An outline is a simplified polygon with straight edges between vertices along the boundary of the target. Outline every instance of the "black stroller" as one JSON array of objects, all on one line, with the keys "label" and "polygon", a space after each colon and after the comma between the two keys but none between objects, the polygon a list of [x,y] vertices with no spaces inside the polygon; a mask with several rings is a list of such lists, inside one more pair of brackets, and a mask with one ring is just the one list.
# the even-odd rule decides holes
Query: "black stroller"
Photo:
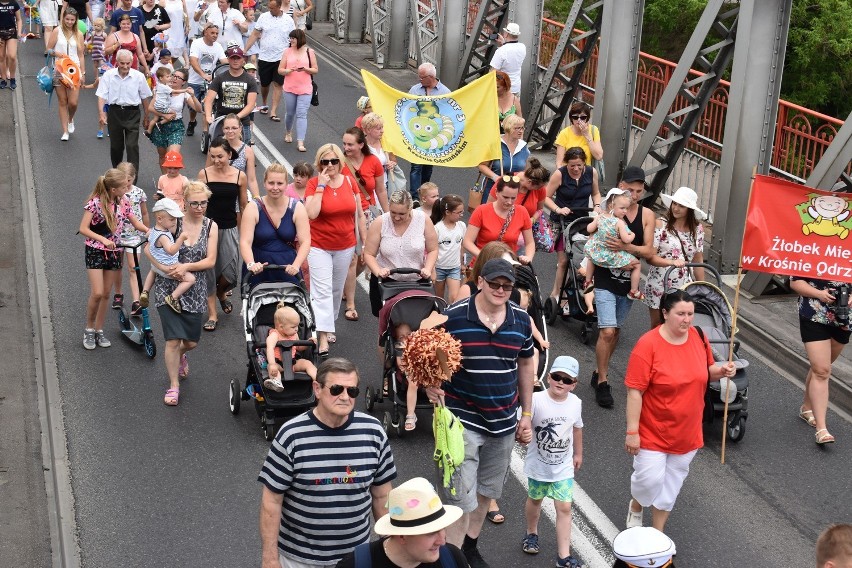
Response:
[{"label": "black stroller", "polygon": [[[545,315],[545,306],[542,302],[540,289],[538,280],[532,265],[519,265],[515,266],[516,288],[530,292],[530,300],[526,310],[530,317],[545,340],[549,341]],[[538,363],[536,371],[537,385],[542,385],[548,369],[549,350],[545,348],[536,341],[535,347],[539,354]]]},{"label": "black stroller", "polygon": [[[597,317],[595,313],[587,314],[583,291],[583,278],[579,276],[578,271],[584,256],[584,246],[588,238],[587,227],[594,217],[581,217],[567,223],[561,219],[564,250],[567,257],[567,265],[563,282],[560,289],[558,298],[548,297],[544,304],[544,311],[547,323],[553,325],[561,315],[563,321],[572,319],[581,322],[582,326],[580,333],[581,341],[587,345],[591,342],[592,334],[597,323]],[[576,212],[586,213],[591,211],[590,208],[572,210]]]},{"label": "black stroller", "polygon": [[[705,281],[692,281],[682,287],[694,298],[695,308],[693,327],[699,328],[708,341],[717,362],[728,362],[730,342],[732,331],[732,308],[725,294],[721,289],[721,278],[713,266],[705,264],[686,264],[686,267],[701,267],[714,276],[716,284]],[[740,342],[735,340],[733,344],[733,361],[736,367],[736,373],[732,379],[737,390],[728,405],[727,436],[732,442],[739,442],[744,437],[748,412],[748,396],[749,380],[745,371],[750,362],[738,356]],[[703,423],[712,424],[715,418],[724,415],[724,395],[719,380],[709,382],[705,398]],[[663,280],[664,289],[668,289],[669,275],[677,267],[671,267],[665,272]]]},{"label": "black stroller", "polygon": [[[207,154],[212,140],[224,134],[223,127],[223,122],[226,114],[219,115],[218,110],[218,100],[214,102],[214,121],[208,125],[206,130],[202,131],[200,137],[200,149],[202,153]],[[216,66],[212,74],[214,78],[219,75],[228,71],[229,67],[229,63],[221,63]],[[205,91],[209,85],[205,84]]]},{"label": "black stroller", "polygon": [[[283,357],[281,379],[285,386],[284,391],[278,392],[263,387],[263,382],[268,376],[266,356],[266,342],[269,331],[274,325],[274,314],[280,301],[295,309],[300,316],[299,341],[279,341],[277,345],[287,352],[293,346],[308,347],[299,354],[317,364],[317,355],[314,342],[310,340],[315,337],[314,316],[311,307],[309,295],[302,284],[298,285],[287,282],[266,282],[251,286],[248,278],[243,281],[241,292],[242,304],[245,326],[245,337],[248,361],[246,387],[241,389],[239,379],[230,379],[229,406],[233,414],[239,414],[241,400],[253,399],[265,439],[272,441],[277,431],[277,427],[287,419],[313,407],[316,403],[311,379],[306,373],[293,371],[291,357]],[[269,265],[266,269],[283,269],[283,266]]]},{"label": "black stroller", "polygon": [[[380,345],[383,349],[383,386],[375,391],[368,385],[365,390],[365,403],[367,411],[372,411],[376,403],[382,403],[386,395],[392,403],[391,409],[384,412],[381,423],[388,433],[393,428],[401,437],[405,431],[402,425],[405,414],[407,389],[409,385],[402,371],[398,368],[396,359],[403,354],[396,347],[393,333],[396,326],[405,323],[413,331],[419,329],[421,322],[433,312],[441,313],[448,306],[444,299],[434,295],[431,281],[425,280],[404,282],[379,279],[379,286],[384,303],[379,313],[379,333]],[[425,396],[425,392],[419,389],[416,409],[431,409],[432,405]],[[396,269],[392,274],[406,273],[409,269]],[[383,391],[387,384],[387,394]]]}]

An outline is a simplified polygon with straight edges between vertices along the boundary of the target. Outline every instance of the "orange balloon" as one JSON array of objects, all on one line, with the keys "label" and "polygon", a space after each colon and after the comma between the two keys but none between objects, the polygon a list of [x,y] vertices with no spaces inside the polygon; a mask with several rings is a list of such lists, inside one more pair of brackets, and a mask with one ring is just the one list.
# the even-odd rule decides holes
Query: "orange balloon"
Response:
[{"label": "orange balloon", "polygon": [[63,85],[67,88],[79,88],[81,83],[81,78],[80,71],[77,64],[69,57],[66,55],[57,59],[55,63],[55,69],[58,74]]}]

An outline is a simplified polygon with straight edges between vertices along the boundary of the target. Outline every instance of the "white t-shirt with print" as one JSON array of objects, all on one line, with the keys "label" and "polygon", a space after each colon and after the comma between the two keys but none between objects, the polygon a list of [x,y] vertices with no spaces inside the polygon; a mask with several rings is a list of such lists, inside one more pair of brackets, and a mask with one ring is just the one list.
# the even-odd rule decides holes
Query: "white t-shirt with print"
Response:
[{"label": "white t-shirt with print", "polygon": [[[198,38],[191,43],[190,50],[190,57],[197,57],[200,68],[206,73],[211,73],[220,61],[225,58],[225,52],[223,47],[215,41],[212,46],[206,44],[203,38]],[[196,72],[194,68],[190,66],[188,81],[189,84],[199,85],[204,83],[204,78]]]},{"label": "white t-shirt with print", "polygon": [[575,394],[569,393],[565,401],[560,402],[553,400],[546,390],[533,393],[532,406],[532,422],[533,438],[527,449],[524,468],[524,473],[530,478],[544,482],[562,481],[574,477],[573,456],[573,428],[583,428],[581,413],[582,402]]},{"label": "white t-shirt with print", "polygon": [[438,239],[438,257],[436,263],[436,268],[447,269],[457,268],[461,266],[461,244],[465,235],[466,227],[464,222],[458,221],[453,229],[447,228],[442,219],[435,226]]}]

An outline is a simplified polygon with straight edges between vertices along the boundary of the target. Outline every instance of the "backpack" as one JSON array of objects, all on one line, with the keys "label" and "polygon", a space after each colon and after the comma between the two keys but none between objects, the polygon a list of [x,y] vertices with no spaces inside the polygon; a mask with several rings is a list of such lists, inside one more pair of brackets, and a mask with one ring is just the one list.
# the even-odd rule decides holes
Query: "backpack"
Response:
[{"label": "backpack", "polygon": [[[354,561],[355,568],[372,568],[372,559],[369,541],[358,546],[354,550]],[[440,561],[442,568],[457,568],[457,564],[454,559],[448,547],[445,545],[439,548]]]}]

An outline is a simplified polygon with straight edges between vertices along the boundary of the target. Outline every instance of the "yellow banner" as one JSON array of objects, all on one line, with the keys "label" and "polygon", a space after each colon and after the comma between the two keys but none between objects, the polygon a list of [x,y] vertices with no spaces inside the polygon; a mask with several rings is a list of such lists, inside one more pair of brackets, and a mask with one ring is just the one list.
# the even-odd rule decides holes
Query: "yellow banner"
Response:
[{"label": "yellow banner", "polygon": [[382,142],[384,149],[412,163],[431,164],[452,167],[474,167],[483,161],[501,158],[501,151],[495,73],[492,72],[449,94],[437,96],[416,96],[393,89],[369,72],[362,70],[362,75],[373,110],[384,118],[385,127]]}]

